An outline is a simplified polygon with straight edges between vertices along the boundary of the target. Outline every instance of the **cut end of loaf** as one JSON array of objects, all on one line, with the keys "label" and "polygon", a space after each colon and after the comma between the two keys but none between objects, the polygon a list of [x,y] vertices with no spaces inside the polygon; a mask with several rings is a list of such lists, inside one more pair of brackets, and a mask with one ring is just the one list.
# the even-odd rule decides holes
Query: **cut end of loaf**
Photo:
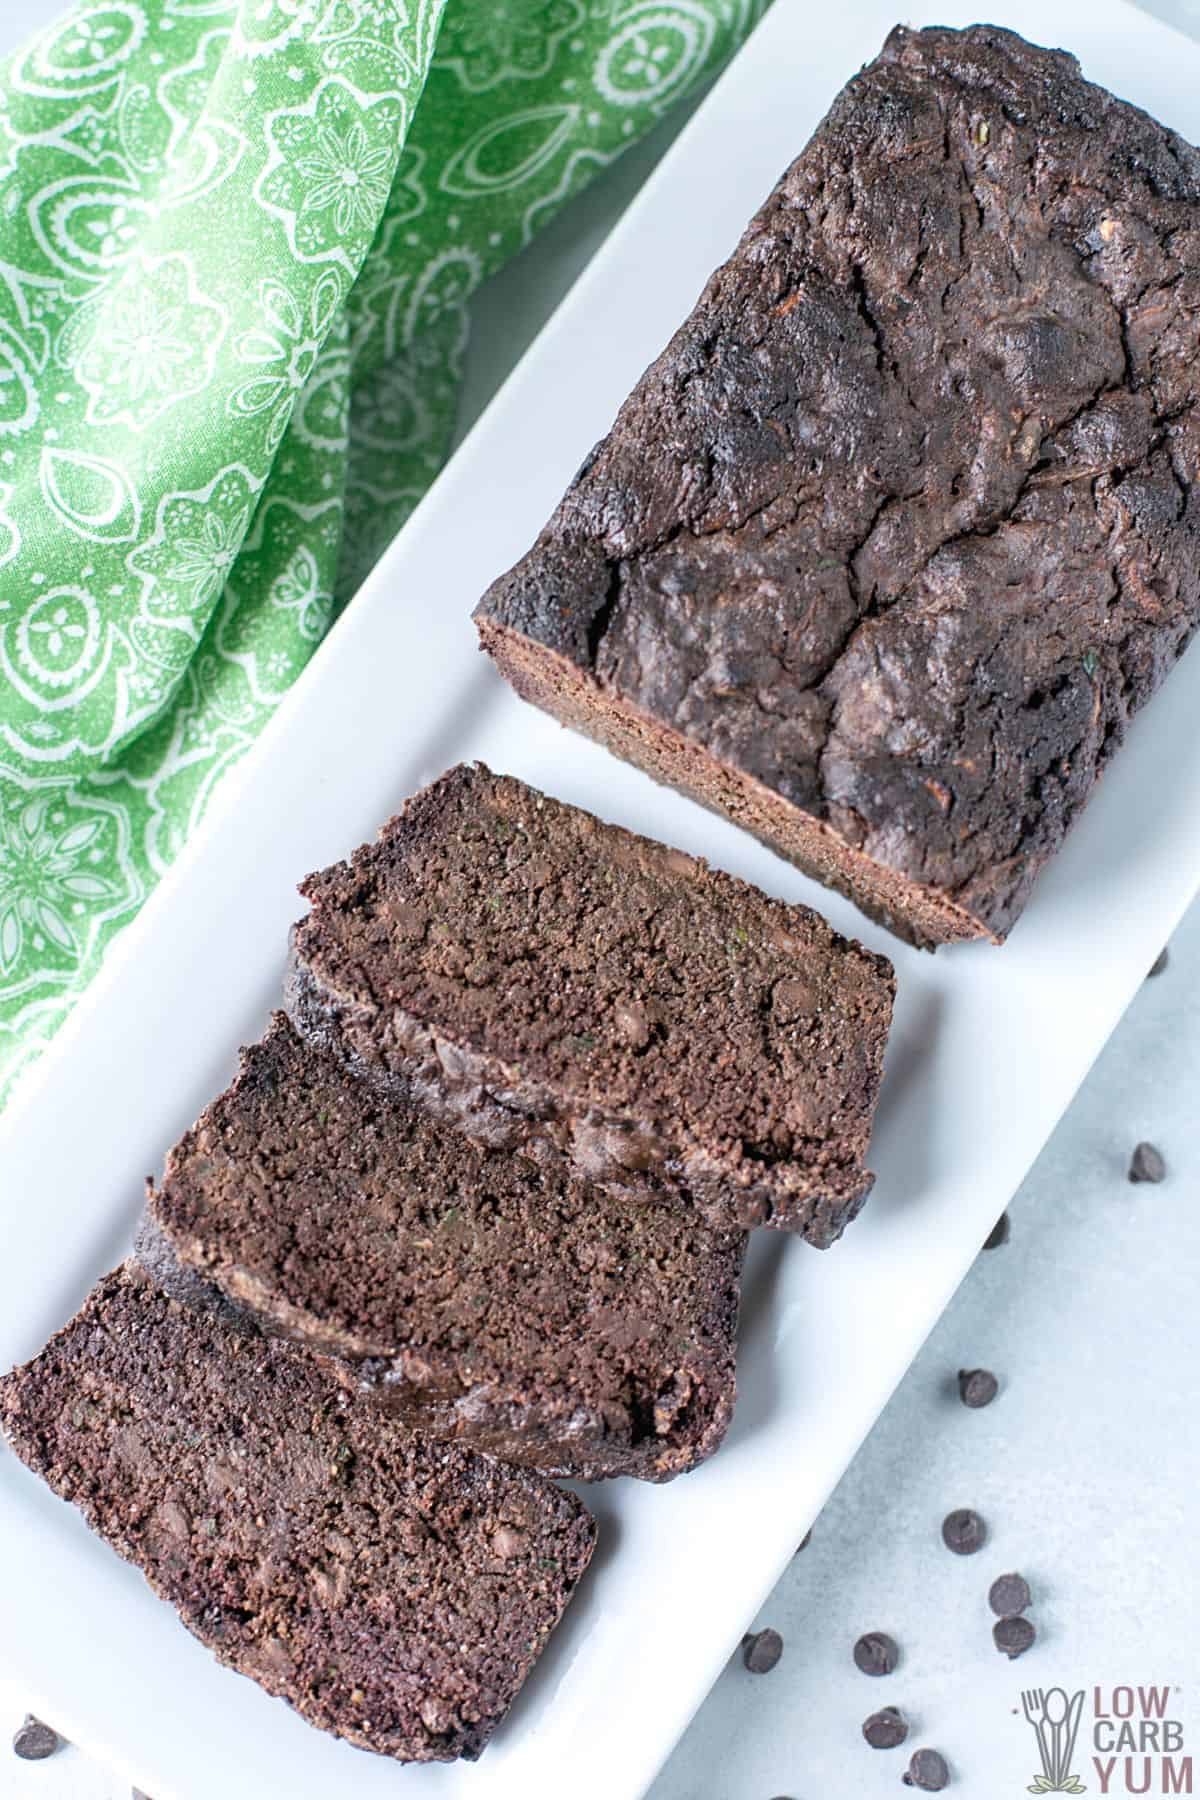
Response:
[{"label": "cut end of loaf", "polygon": [[701,742],[672,730],[619,695],[606,690],[588,670],[489,613],[486,598],[474,614],[481,645],[519,696],[653,777],[737,824],[814,879],[849,898],[861,912],[903,940],[923,949],[981,939],[1000,944],[1002,937],[935,889],[916,883],[859,852],[827,824],[786,801],[761,782],[714,757]]}]

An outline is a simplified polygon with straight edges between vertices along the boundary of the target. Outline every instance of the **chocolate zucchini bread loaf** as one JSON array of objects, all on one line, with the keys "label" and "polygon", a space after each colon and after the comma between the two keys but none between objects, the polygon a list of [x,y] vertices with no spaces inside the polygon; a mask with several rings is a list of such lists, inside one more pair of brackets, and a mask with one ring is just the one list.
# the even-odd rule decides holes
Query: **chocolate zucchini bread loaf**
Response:
[{"label": "chocolate zucchini bread loaf", "polygon": [[859,1208],[873,1180],[863,1168],[895,986],[889,963],[837,935],[809,909],[781,903],[691,857],[631,834],[478,765],[457,767],[409,801],[374,843],[301,885],[312,911],[294,930],[288,1009],[303,1035],[379,1081],[402,1084],[422,1104],[485,1144],[568,1165],[593,1181],[659,1198],[684,1193],[720,1230],[770,1223],[827,1246]]},{"label": "chocolate zucchini bread loaf", "polygon": [[384,1413],[351,1404],[335,1379],[304,1352],[254,1333],[239,1332],[164,1295],[131,1263],[101,1281],[78,1314],[34,1361],[0,1380],[0,1425],[16,1453],[143,1574],[217,1657],[291,1703],[309,1722],[361,1746],[408,1762],[478,1756],[544,1646],[592,1552],[595,1526],[578,1500],[535,1475],[411,1433]]},{"label": "chocolate zucchini bread loaf", "polygon": [[305,1044],[280,1014],[262,1042],[244,1053],[241,1074],[172,1151],[148,1212],[182,1262],[272,1329],[353,1365],[346,1372],[414,1425],[554,1474],[590,1479],[624,1473],[661,1481],[693,1466],[717,1447],[732,1416],[742,1234],[718,1233],[681,1201],[651,1206],[501,1150],[483,1148],[430,1119],[407,1099],[351,1075],[340,1061]]},{"label": "chocolate zucchini bread loaf", "polygon": [[895,29],[875,62],[852,79],[590,457],[530,553],[486,594],[475,613],[483,644],[520,694],[743,825],[905,937],[922,944],[1006,935],[1138,710],[1181,655],[1200,617],[1200,155],[1171,131],[1082,78],[1075,59],[987,25],[963,31]]}]

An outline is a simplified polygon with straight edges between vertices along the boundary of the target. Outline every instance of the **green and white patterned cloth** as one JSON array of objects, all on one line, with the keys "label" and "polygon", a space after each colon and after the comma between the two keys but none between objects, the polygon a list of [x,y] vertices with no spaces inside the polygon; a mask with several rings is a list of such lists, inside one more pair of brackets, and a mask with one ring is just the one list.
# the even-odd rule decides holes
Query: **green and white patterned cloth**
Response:
[{"label": "green and white patterned cloth", "polygon": [[0,67],[0,1096],[42,1047],[195,826],[217,781],[247,748],[439,468],[452,435],[469,297],[558,207],[728,57],[766,6],[766,0],[87,0]]}]

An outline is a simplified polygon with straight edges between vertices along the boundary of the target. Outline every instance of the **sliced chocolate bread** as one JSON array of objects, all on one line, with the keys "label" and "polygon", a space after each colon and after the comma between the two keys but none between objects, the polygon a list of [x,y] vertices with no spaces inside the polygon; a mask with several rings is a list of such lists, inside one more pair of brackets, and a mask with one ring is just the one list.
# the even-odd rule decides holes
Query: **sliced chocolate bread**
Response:
[{"label": "sliced chocolate bread", "polygon": [[144,1575],[218,1658],[292,1704],[310,1723],[368,1749],[408,1762],[477,1757],[507,1710],[559,1618],[593,1550],[595,1526],[578,1500],[535,1475],[411,1433],[398,1420],[349,1402],[343,1387],[308,1354],[256,1333],[229,1329],[216,1314],[181,1305],[161,1292],[136,1264],[103,1278],[80,1311],[35,1360],[0,1380],[0,1425],[16,1453]]},{"label": "sliced chocolate bread", "polygon": [[262,1042],[244,1052],[241,1073],[170,1153],[161,1187],[149,1195],[148,1212],[180,1261],[266,1325],[348,1363],[352,1378],[415,1425],[550,1473],[589,1479],[625,1473],[661,1481],[693,1466],[717,1448],[733,1411],[742,1234],[717,1232],[681,1201],[650,1206],[507,1151],[482,1147],[431,1119],[408,1098],[353,1076],[336,1057],[307,1045],[281,1013]]},{"label": "sliced chocolate bread", "polygon": [[895,987],[889,962],[838,936],[813,911],[777,901],[689,856],[632,834],[477,765],[457,767],[410,800],[373,843],[301,885],[312,911],[294,930],[287,1005],[301,1034],[377,1080],[410,1089],[422,1103],[484,1143],[569,1166],[590,1180],[652,1196],[685,1194],[720,1229],[772,1224],[828,1246],[858,1209],[873,1182],[864,1165]]},{"label": "sliced chocolate bread", "polygon": [[1172,131],[1083,78],[1075,58],[985,24],[964,30],[895,28],[876,60],[855,74],[584,465],[529,553],[483,597],[476,614],[481,641],[518,693],[752,831],[918,944],[1006,935],[1141,708],[1172,669],[1200,622],[1200,154]]}]

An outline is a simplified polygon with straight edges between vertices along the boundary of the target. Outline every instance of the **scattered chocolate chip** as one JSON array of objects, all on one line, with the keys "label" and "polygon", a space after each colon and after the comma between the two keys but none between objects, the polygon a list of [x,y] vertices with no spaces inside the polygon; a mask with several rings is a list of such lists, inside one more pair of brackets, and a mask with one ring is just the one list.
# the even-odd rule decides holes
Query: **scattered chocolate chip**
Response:
[{"label": "scattered chocolate chip", "polygon": [[970,1509],[957,1509],[945,1517],[942,1526],[942,1536],[947,1548],[960,1555],[973,1554],[981,1548],[986,1539],[986,1527],[980,1516]]},{"label": "scattered chocolate chip", "polygon": [[811,1541],[812,1533],[811,1528],[805,1535],[797,1547],[795,1554],[798,1554],[807,1548]]},{"label": "scattered chocolate chip", "polygon": [[43,1760],[54,1754],[60,1747],[60,1739],[53,1729],[32,1715],[27,1715],[22,1725],[15,1734],[11,1745],[17,1757],[28,1761]]},{"label": "scattered chocolate chip", "polygon": [[999,1385],[996,1377],[991,1371],[984,1369],[958,1370],[958,1383],[960,1399],[965,1406],[971,1409],[978,1409],[989,1405],[996,1397]]},{"label": "scattered chocolate chip", "polygon": [[899,1651],[896,1642],[885,1633],[872,1631],[865,1634],[858,1639],[853,1648],[853,1659],[858,1669],[865,1674],[873,1676],[883,1676],[892,1673],[899,1664]]},{"label": "scattered chocolate chip", "polygon": [[1131,1159],[1128,1176],[1129,1181],[1133,1183],[1149,1182],[1160,1183],[1167,1173],[1165,1161],[1160,1151],[1153,1144],[1142,1142],[1136,1146]]},{"label": "scattered chocolate chip", "polygon": [[1021,1616],[1001,1617],[993,1628],[993,1638],[996,1648],[1007,1656],[1010,1660],[1023,1654],[1030,1649],[1036,1638],[1035,1628],[1027,1618]]},{"label": "scattered chocolate chip", "polygon": [[1031,1594],[1028,1584],[1020,1574],[1014,1572],[1001,1575],[991,1585],[988,1595],[990,1609],[1001,1618],[1010,1618],[1024,1612],[1031,1602]]},{"label": "scattered chocolate chip", "polygon": [[748,1634],[743,1638],[742,1649],[744,1666],[753,1674],[764,1674],[773,1670],[780,1660],[783,1650],[783,1641],[779,1633],[773,1629],[767,1628],[759,1632]]},{"label": "scattered chocolate chip", "polygon": [[948,1785],[950,1778],[948,1766],[942,1754],[934,1749],[922,1748],[913,1753],[908,1770],[902,1779],[905,1784],[926,1791],[940,1791]]},{"label": "scattered chocolate chip", "polygon": [[1147,979],[1154,978],[1162,974],[1168,966],[1169,960],[1169,946],[1165,946],[1161,951],[1148,972]]},{"label": "scattered chocolate chip", "polygon": [[1000,1247],[1008,1242],[1010,1234],[1010,1223],[1007,1213],[1002,1213],[984,1242],[983,1250],[991,1250]]},{"label": "scattered chocolate chip", "polygon": [[878,1749],[892,1749],[903,1743],[908,1736],[908,1725],[897,1708],[888,1706],[870,1715],[862,1725],[863,1736],[869,1745]]}]

